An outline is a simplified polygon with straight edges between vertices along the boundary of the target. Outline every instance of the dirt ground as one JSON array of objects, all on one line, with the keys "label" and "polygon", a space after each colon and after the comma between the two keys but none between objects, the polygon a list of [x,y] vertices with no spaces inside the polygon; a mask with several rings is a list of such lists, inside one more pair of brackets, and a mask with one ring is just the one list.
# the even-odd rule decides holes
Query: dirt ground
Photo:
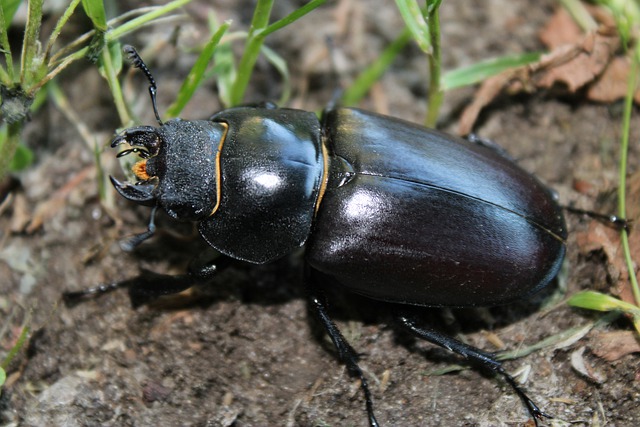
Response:
[{"label": "dirt ground", "polygon": [[[123,289],[68,309],[61,302],[61,292],[131,278],[142,268],[161,273],[181,273],[192,257],[207,248],[189,225],[176,224],[163,214],[158,216],[159,235],[130,254],[121,251],[117,239],[144,229],[150,211],[110,194],[117,208],[111,217],[99,201],[94,157],[71,124],[49,104],[26,126],[25,139],[36,156],[35,165],[17,176],[20,185],[0,215],[0,317],[16,331],[26,311],[32,313],[33,334],[28,348],[9,368],[10,382],[0,397],[0,424],[13,426],[366,426],[367,421],[358,384],[337,360],[331,345],[308,317],[302,280],[301,253],[266,266],[237,265],[214,279],[211,285],[161,304],[133,309]],[[425,374],[461,360],[429,344],[414,341],[396,330],[387,306],[335,291],[332,310],[346,337],[363,356],[361,365],[371,382],[377,418],[383,426],[499,426],[532,425],[522,404],[504,382],[472,369],[437,377]],[[578,96],[541,93],[501,98],[482,114],[476,132],[501,144],[527,169],[557,190],[563,203],[614,213],[614,200],[606,197],[615,189],[622,104],[595,105]],[[545,349],[505,364],[510,373],[530,369],[524,386],[533,399],[556,419],[541,424],[560,426],[636,426],[640,424],[640,366],[637,352],[612,363],[594,356],[585,339],[559,349]],[[403,26],[391,0],[332,2],[268,40],[268,45],[288,61],[293,87],[291,106],[314,111],[328,102],[335,85],[325,50],[325,35],[332,35],[336,49],[336,67],[346,82],[373,60]],[[604,257],[579,255],[575,237],[590,221],[570,215],[567,263],[554,289],[521,305],[488,310],[425,310],[425,319],[481,348],[495,352],[489,332],[497,335],[509,350],[531,344],[600,316],[556,303],[539,310],[549,297],[563,299],[581,289],[609,289]],[[445,69],[450,69],[492,56],[542,49],[536,34],[553,12],[554,1],[446,0],[441,13]],[[419,122],[425,113],[425,59],[416,47],[409,47],[360,107]],[[91,65],[81,64],[61,76],[61,83],[79,117],[104,148],[119,125],[106,84]],[[163,24],[129,36],[125,41],[153,52],[146,58],[158,81],[160,110],[170,104],[195,56],[171,45],[174,25]],[[207,1],[193,1],[177,35],[180,47],[205,40]],[[276,70],[260,61],[246,101],[277,100],[283,90]],[[446,94],[441,128],[455,132],[459,112],[474,94],[472,88]],[[250,20],[249,3],[224,0],[213,6],[220,20],[233,18],[233,29],[246,29]],[[205,118],[220,107],[213,86],[203,88],[181,116],[188,118]],[[138,74],[127,88],[143,124],[154,124],[145,85]],[[30,233],[11,231],[22,216],[31,219],[42,208],[50,214],[40,228]],[[572,353],[584,346],[583,358],[602,378],[598,383],[572,369]],[[122,176],[111,149],[105,148],[100,159],[107,173]],[[630,171],[640,167],[640,151],[637,142],[632,145]],[[273,16],[284,16],[295,2],[277,1]],[[602,328],[628,330],[629,323],[621,321]],[[588,183],[589,191],[576,191],[575,182]],[[8,315],[16,304],[23,308],[15,318]],[[631,141],[638,141],[638,126]]]}]

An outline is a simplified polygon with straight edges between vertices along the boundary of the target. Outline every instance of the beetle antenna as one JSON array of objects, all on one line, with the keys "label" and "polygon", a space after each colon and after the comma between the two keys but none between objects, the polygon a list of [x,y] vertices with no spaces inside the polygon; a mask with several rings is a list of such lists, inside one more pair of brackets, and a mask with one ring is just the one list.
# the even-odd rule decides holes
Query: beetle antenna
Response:
[{"label": "beetle antenna", "polygon": [[157,121],[159,125],[163,125],[162,121],[159,114],[156,101],[157,87],[155,80],[152,75],[149,69],[144,62],[134,47],[130,45],[125,45],[123,48],[124,53],[128,55],[129,60],[132,62],[133,66],[140,69],[145,75],[150,83],[149,90],[150,95],[155,116]]}]

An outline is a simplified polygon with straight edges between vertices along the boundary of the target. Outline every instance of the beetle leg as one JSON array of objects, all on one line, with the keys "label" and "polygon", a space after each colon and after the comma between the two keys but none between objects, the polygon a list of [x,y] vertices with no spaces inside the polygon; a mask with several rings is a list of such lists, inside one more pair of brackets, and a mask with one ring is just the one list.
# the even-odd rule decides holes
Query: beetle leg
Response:
[{"label": "beetle leg", "polygon": [[624,230],[629,233],[633,224],[633,220],[629,219],[621,218],[615,215],[608,215],[595,212],[587,210],[576,208],[572,206],[562,206],[565,210],[571,213],[578,215],[585,215],[613,228],[618,231]]},{"label": "beetle leg", "polygon": [[152,301],[161,296],[177,294],[194,286],[205,283],[209,280],[218,272],[229,266],[233,260],[227,256],[221,255],[214,260],[210,260],[205,264],[197,265],[192,261],[186,274],[176,275],[170,275],[160,274],[149,271],[145,271],[136,278],[128,280],[129,295],[133,306],[137,307],[141,305]]},{"label": "beetle leg", "polygon": [[150,219],[148,224],[147,231],[134,235],[124,240],[120,241],[120,246],[122,250],[126,252],[130,252],[144,241],[152,237],[155,233],[156,228],[155,223],[155,217],[157,210],[157,205],[152,208]]},{"label": "beetle leg", "polygon": [[133,307],[139,306],[161,296],[176,294],[190,288],[195,285],[203,283],[211,279],[216,273],[229,266],[232,262],[231,258],[222,255],[213,260],[209,260],[206,264],[197,265],[192,261],[186,274],[178,275],[168,275],[155,273],[144,269],[141,274],[133,278],[122,281],[99,285],[85,290],[63,293],[64,302],[70,307],[84,300],[91,299],[121,288],[127,288]]},{"label": "beetle leg", "polygon": [[357,353],[344,337],[338,328],[329,316],[324,301],[324,295],[314,282],[310,276],[311,272],[308,266],[305,272],[309,302],[311,308],[319,320],[332,341],[338,353],[340,359],[347,367],[349,374],[360,379],[361,387],[364,394],[369,422],[370,427],[380,427],[374,415],[372,397],[368,386],[368,382],[362,370],[358,364],[359,355]]},{"label": "beetle leg", "polygon": [[538,426],[538,420],[545,418],[553,418],[553,417],[541,411],[538,406],[534,403],[518,385],[513,377],[507,373],[500,361],[495,358],[492,354],[482,351],[472,346],[463,343],[447,335],[432,329],[417,326],[414,320],[404,316],[398,316],[400,323],[414,334],[423,339],[460,355],[485,367],[502,376],[513,389],[523,402],[527,408],[529,413],[532,417],[536,426]]}]

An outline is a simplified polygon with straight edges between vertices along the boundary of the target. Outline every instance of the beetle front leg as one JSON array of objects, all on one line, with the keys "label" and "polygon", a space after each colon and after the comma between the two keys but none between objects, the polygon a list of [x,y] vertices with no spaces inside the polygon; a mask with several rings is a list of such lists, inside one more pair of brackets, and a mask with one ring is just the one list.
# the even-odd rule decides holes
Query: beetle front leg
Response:
[{"label": "beetle front leg", "polygon": [[361,388],[364,394],[370,427],[380,427],[373,412],[373,402],[367,379],[358,364],[359,355],[357,353],[344,337],[334,322],[329,317],[324,299],[324,294],[314,280],[312,270],[307,266],[305,272],[305,276],[310,307],[322,324],[325,330],[331,339],[338,353],[340,360],[346,364],[348,371],[350,375],[359,378],[361,384]]},{"label": "beetle front leg", "polygon": [[233,263],[231,258],[222,255],[203,264],[196,264],[195,260],[191,262],[187,274],[173,275],[160,274],[145,270],[136,277],[122,281],[105,284],[83,290],[63,293],[63,299],[67,305],[74,305],[84,300],[93,298],[121,288],[127,288],[133,306],[137,307],[161,296],[176,294],[196,285],[201,284],[211,279],[216,273]]},{"label": "beetle front leg", "polygon": [[511,375],[507,373],[500,361],[496,359],[493,355],[461,342],[454,338],[430,328],[421,327],[417,326],[414,320],[406,316],[402,315],[398,317],[401,324],[417,336],[423,339],[460,355],[469,360],[481,365],[502,376],[516,393],[526,406],[529,413],[532,417],[536,426],[538,426],[538,420],[545,418],[553,418],[553,417],[541,411],[538,407],[517,384],[515,379]]}]

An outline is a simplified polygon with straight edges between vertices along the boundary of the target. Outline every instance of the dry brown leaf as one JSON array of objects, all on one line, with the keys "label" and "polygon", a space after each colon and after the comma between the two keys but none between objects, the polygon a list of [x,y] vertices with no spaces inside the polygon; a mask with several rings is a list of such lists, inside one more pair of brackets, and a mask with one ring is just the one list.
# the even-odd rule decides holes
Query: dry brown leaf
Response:
[{"label": "dry brown leaf", "polygon": [[640,341],[634,331],[614,331],[598,334],[590,339],[590,347],[595,355],[610,362],[616,361],[625,356],[632,353],[636,353],[640,352]]},{"label": "dry brown leaf", "polygon": [[[635,300],[629,279],[629,272],[623,255],[619,231],[607,225],[593,220],[589,225],[587,230],[576,234],[576,242],[581,253],[586,254],[597,251],[602,251],[607,261],[607,274],[615,284],[611,292],[625,301],[635,305]],[[640,206],[638,202],[640,198],[640,170],[627,179],[627,210],[628,218],[633,222],[628,235],[630,253],[633,260],[640,260]],[[640,276],[639,266],[635,265],[634,275]]]},{"label": "dry brown leaf", "polygon": [[[622,98],[626,95],[629,75],[631,67],[631,61],[626,57],[615,57],[606,68],[601,76],[588,88],[587,97],[591,100],[599,102],[612,102]],[[640,90],[637,90],[634,95],[634,101],[640,104]]]},{"label": "dry brown leaf", "polygon": [[606,382],[607,378],[603,373],[595,369],[584,356],[585,347],[580,347],[571,353],[570,359],[572,368],[592,381],[599,384]]},{"label": "dry brown leaf", "polygon": [[[601,250],[604,254],[607,262],[606,268],[607,274],[611,279],[615,285],[611,292],[619,297],[624,301],[635,304],[635,301],[630,286],[629,277],[620,242],[620,236],[618,231],[609,226],[593,220],[589,225],[585,232],[576,233],[576,241],[579,249],[583,254],[587,254]],[[630,245],[633,237],[634,245],[632,252],[637,250],[639,241],[638,236],[638,231],[632,231],[629,237]]]},{"label": "dry brown leaf", "polygon": [[67,182],[68,183],[58,190],[47,200],[37,206],[32,219],[26,230],[27,233],[31,234],[40,228],[44,222],[48,220],[60,209],[66,204],[66,200],[71,191],[75,188],[82,182],[86,181],[95,170],[95,166],[89,166],[80,171]]},{"label": "dry brown leaf", "polygon": [[[492,101],[503,91],[510,93],[527,92],[555,87],[561,87],[573,93],[598,81],[599,87],[593,89],[594,100],[609,99],[618,99],[625,94],[616,87],[615,91],[607,86],[618,83],[620,70],[613,68],[610,75],[603,76],[620,46],[620,40],[614,27],[610,26],[611,20],[602,15],[602,10],[598,8],[589,9],[595,18],[601,25],[596,32],[582,33],[580,29],[563,9],[559,9],[540,34],[540,38],[552,50],[547,54],[542,56],[539,62],[522,67],[508,70],[483,82],[471,103],[464,110],[460,122],[459,133],[464,135],[470,133],[481,110]],[[635,100],[640,101],[640,90]],[[609,98],[604,98],[603,93],[608,94]],[[589,97],[592,91],[587,91]]]},{"label": "dry brown leaf", "polygon": [[620,44],[619,38],[614,32],[604,28],[595,33],[588,33],[581,42],[575,44],[571,47],[578,54],[568,60],[553,66],[548,66],[556,62],[555,54],[556,50],[564,51],[563,47],[559,47],[549,54],[542,57],[540,63],[542,73],[538,73],[536,87],[549,88],[558,83],[564,83],[570,92],[574,92],[587,84],[592,82],[602,73],[613,57]]},{"label": "dry brown leaf", "polygon": [[29,211],[28,202],[25,195],[22,193],[15,193],[15,196],[13,200],[13,211],[10,223],[9,228],[12,233],[19,233],[23,231],[27,226],[31,218]]},{"label": "dry brown leaf", "polygon": [[564,45],[577,43],[584,35],[584,33],[571,16],[564,8],[559,8],[554,14],[544,28],[540,31],[539,36],[540,40],[550,49],[554,49]]},{"label": "dry brown leaf", "polygon": [[482,83],[478,91],[475,93],[473,101],[466,107],[462,113],[459,124],[459,135],[466,135],[471,133],[475,122],[482,108],[490,103],[502,90],[512,78],[512,73],[505,72],[487,79]]}]

